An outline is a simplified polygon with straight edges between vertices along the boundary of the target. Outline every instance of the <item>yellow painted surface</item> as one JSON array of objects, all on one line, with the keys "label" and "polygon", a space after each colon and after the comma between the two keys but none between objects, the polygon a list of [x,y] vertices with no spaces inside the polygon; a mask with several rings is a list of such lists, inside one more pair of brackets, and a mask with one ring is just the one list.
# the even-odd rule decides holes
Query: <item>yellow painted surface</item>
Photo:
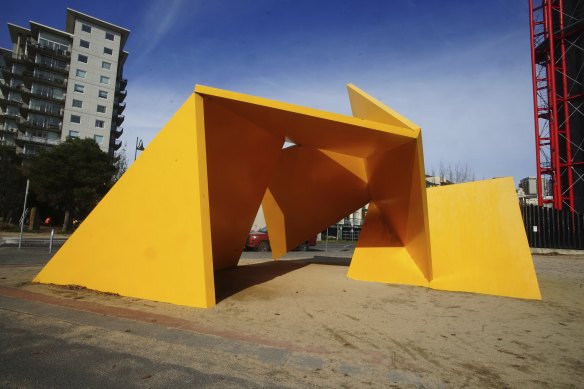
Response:
[{"label": "yellow painted surface", "polygon": [[369,206],[366,217],[348,272],[348,277],[353,279],[366,281],[403,284],[422,286],[429,286],[428,281],[395,233],[383,218],[376,203],[372,202]]},{"label": "yellow painted surface", "polygon": [[204,103],[207,152],[207,168],[208,174],[214,270],[218,270],[236,266],[239,259],[269,181],[276,169],[278,158],[285,139],[280,133],[267,131],[228,109],[214,99],[203,97]]},{"label": "yellow painted surface", "polygon": [[[355,157],[335,159],[317,149],[300,146],[294,146],[282,150],[277,167],[278,174],[273,175],[262,204],[269,234],[273,257],[278,258],[307,240],[313,237],[351,212],[367,204],[369,198],[365,182],[358,176],[351,173],[364,163]],[[356,165],[348,169],[343,165]]]},{"label": "yellow painted surface", "polygon": [[390,124],[411,129],[416,135],[420,130],[419,126],[403,116],[389,107],[352,84],[348,84],[347,87],[353,116],[356,117],[373,121]]},{"label": "yellow painted surface", "polygon": [[[236,266],[260,203],[264,211],[275,259],[367,203],[370,207],[348,274],[352,279],[397,283],[526,298],[539,298],[539,291],[511,180],[498,180],[433,189],[426,195],[421,131],[418,126],[357,88],[349,84],[349,97],[355,118],[209,87],[197,86],[193,94],[67,242],[37,276],[33,282],[80,285],[96,290],[196,307],[209,307],[215,304],[213,270]],[[296,146],[281,149],[285,139],[295,142]]]},{"label": "yellow painted surface", "polygon": [[538,283],[523,224],[512,178],[503,178],[462,184],[445,186],[428,189],[428,199],[432,246],[433,276],[430,287],[437,289],[472,292],[530,299],[541,299]]},{"label": "yellow painted surface", "polygon": [[201,96],[192,95],[70,238],[32,282],[81,285],[87,288],[129,296],[195,307],[209,307],[215,304],[211,240],[207,186],[204,120]]},{"label": "yellow painted surface", "polygon": [[[386,266],[387,269],[393,269],[387,282],[411,283],[411,279],[416,279],[415,285],[419,285],[430,280],[432,275],[429,232],[426,198],[422,143],[420,129],[413,123],[357,88],[349,84],[348,89],[353,114],[364,119],[383,121],[389,124],[400,125],[415,136],[405,143],[394,145],[390,143],[378,146],[378,151],[366,160],[368,186],[371,198],[375,203],[375,218],[380,220],[375,225],[384,226],[395,234],[405,249],[407,255],[400,255],[400,266]],[[360,242],[355,251],[351,267],[359,266],[359,279],[367,280],[367,273],[372,281],[380,280],[379,265],[393,262],[392,256],[382,250],[371,251],[366,242]],[[355,272],[349,270],[349,277],[355,277]],[[425,281],[419,279],[421,273]]]}]

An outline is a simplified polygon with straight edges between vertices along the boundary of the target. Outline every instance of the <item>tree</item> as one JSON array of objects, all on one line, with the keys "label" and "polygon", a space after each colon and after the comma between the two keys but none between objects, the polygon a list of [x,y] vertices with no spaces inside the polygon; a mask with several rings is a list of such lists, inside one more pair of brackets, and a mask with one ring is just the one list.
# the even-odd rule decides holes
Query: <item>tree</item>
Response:
[{"label": "tree", "polygon": [[6,146],[0,146],[0,217],[5,221],[9,222],[17,217],[19,211],[22,206],[23,198],[26,184],[26,180],[22,173],[21,165],[22,161],[13,148]]},{"label": "tree", "polygon": [[123,147],[115,154],[114,159],[114,164],[116,171],[114,177],[114,182],[117,182],[126,171],[128,167],[128,161],[126,153],[126,144],[124,143]]},{"label": "tree", "polygon": [[[475,174],[472,168],[467,163],[461,164],[463,163],[458,162],[454,165],[448,164],[444,164],[441,160],[437,176],[445,179],[453,183],[460,183],[474,181],[476,180]],[[431,170],[431,176],[436,176],[434,168]]]},{"label": "tree", "polygon": [[78,218],[84,219],[113,185],[116,170],[113,159],[106,153],[102,151],[92,139],[76,139],[70,139],[59,145],[43,152],[32,160],[29,170],[32,190],[36,193],[39,199],[60,210],[65,212],[64,230],[68,225],[68,218],[71,213]]}]

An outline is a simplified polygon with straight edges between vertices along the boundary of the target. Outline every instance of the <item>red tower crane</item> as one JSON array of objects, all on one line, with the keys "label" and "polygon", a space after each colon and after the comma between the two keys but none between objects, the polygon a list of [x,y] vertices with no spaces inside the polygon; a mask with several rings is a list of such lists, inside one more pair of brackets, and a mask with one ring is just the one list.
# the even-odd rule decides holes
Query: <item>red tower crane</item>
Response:
[{"label": "red tower crane", "polygon": [[573,212],[584,213],[584,1],[576,0],[529,0],[530,14],[531,49],[533,86],[538,196],[539,205],[551,204],[556,210],[567,209]]}]

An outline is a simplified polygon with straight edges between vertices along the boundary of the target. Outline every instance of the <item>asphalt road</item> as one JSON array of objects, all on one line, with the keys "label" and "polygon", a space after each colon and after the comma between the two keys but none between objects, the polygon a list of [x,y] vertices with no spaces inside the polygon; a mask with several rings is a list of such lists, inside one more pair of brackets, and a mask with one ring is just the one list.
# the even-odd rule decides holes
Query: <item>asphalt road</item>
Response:
[{"label": "asphalt road", "polygon": [[[6,246],[0,247],[0,265],[41,265],[46,263],[53,256],[60,246],[56,245],[52,253],[49,253],[48,246],[38,247],[31,247],[27,246],[19,249],[13,246]],[[351,257],[354,249],[354,244],[348,243],[330,243],[327,245],[323,243],[318,243],[316,247],[311,247],[308,252],[296,251],[288,253],[283,259],[290,259],[303,258],[309,256],[331,256],[335,257],[342,256]],[[243,251],[241,258],[246,259],[252,258],[257,259],[266,259],[271,258],[271,252]]]},{"label": "asphalt road", "polygon": [[[4,296],[0,292],[0,387],[55,388],[77,387],[92,388],[132,388],[137,387],[212,388],[308,387],[315,386],[301,378],[317,374],[326,362],[315,356],[243,341],[173,328],[147,322],[130,320],[109,315],[92,313],[49,304]],[[5,269],[45,264],[52,256],[47,247],[0,247],[0,276],[7,273]],[[308,252],[291,252],[284,259],[293,259],[331,255],[348,256],[346,245],[342,244],[314,247]],[[269,258],[272,253],[244,252],[241,260]]]},{"label": "asphalt road", "polygon": [[[149,324],[51,306],[36,302],[0,297],[0,388],[132,388],[137,387],[208,388],[254,388],[265,387],[265,383],[242,373],[248,370],[243,357],[241,362],[225,352],[230,347],[241,347],[243,352],[258,353],[258,348],[251,345],[241,345],[218,338]],[[280,387],[276,382],[272,382],[269,387]]]},{"label": "asphalt road", "polygon": [[53,256],[55,252],[49,254],[48,247],[23,247],[19,250],[18,247],[0,247],[0,265],[28,265],[45,264]]}]

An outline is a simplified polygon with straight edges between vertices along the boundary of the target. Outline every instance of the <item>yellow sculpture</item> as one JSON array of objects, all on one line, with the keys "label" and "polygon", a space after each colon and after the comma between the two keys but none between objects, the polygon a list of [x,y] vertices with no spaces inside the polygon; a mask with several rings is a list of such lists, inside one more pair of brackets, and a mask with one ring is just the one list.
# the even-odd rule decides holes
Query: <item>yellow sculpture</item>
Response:
[{"label": "yellow sculpture", "polygon": [[[87,288],[194,307],[210,307],[215,304],[214,271],[237,265],[258,208],[262,203],[275,259],[365,204],[371,203],[347,276],[360,280],[417,285],[446,290],[473,292],[532,299],[541,297],[511,178],[426,189],[420,127],[351,85],[347,86],[354,117],[341,115],[199,85],[192,95],[56,255],[32,282],[83,285]],[[283,150],[285,140],[296,144]]]}]

